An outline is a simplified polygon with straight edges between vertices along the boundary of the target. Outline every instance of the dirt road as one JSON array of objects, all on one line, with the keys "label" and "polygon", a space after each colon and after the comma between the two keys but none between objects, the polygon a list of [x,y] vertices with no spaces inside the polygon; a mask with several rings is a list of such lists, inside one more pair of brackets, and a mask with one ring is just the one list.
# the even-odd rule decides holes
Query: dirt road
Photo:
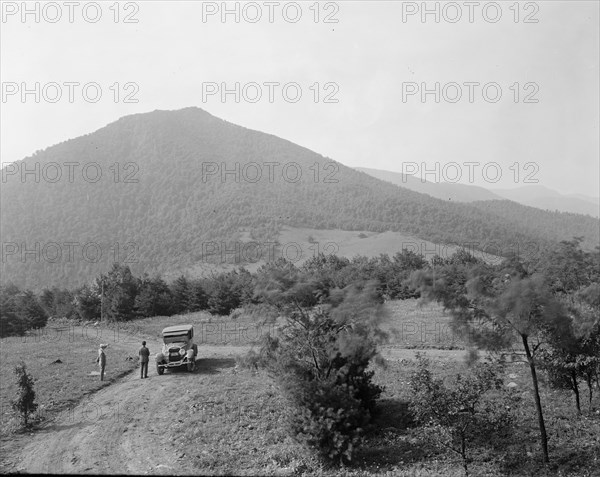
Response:
[{"label": "dirt road", "polygon": [[[189,389],[202,387],[203,363],[244,352],[245,348],[202,346],[195,372],[190,374],[186,371],[169,371],[159,377],[151,357],[148,379],[140,379],[139,369],[96,393],[88,399],[78,404],[29,436],[18,436],[5,451],[11,455],[3,470],[31,473],[148,474],[193,474],[176,443],[169,440],[167,429],[171,426],[175,408],[186,404],[186,395]],[[149,344],[152,349],[159,349],[159,342]]]},{"label": "dirt road", "polygon": [[[176,408],[189,405],[188,393],[202,388],[208,373],[230,372],[223,363],[229,362],[229,366],[233,366],[233,359],[223,360],[247,351],[248,347],[238,347],[202,345],[199,349],[199,358],[194,374],[183,371],[167,372],[161,376],[157,375],[152,358],[148,379],[140,379],[138,369],[97,392],[46,424],[39,430],[29,435],[18,435],[3,449],[6,453],[0,471],[35,473],[67,474],[72,473],[97,474],[169,474],[185,475],[194,473],[177,442],[177,435],[173,438],[169,428],[175,425]],[[388,359],[413,358],[416,350],[385,349],[382,354]],[[462,359],[465,351],[428,350],[428,354],[455,359]],[[148,343],[152,350],[160,349],[160,342]]]}]

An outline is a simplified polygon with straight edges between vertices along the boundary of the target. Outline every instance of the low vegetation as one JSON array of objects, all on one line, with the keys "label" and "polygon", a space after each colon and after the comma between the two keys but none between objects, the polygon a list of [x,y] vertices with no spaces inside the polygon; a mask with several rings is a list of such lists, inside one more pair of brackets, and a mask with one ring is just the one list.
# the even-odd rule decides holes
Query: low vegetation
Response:
[{"label": "low vegetation", "polygon": [[497,368],[488,363],[478,364],[466,375],[456,374],[449,385],[440,378],[434,377],[430,368],[430,361],[418,354],[417,359],[418,369],[410,377],[410,386],[413,392],[410,403],[410,408],[417,423],[423,426],[425,439],[432,441],[460,456],[465,473],[469,475],[469,469],[471,446],[489,446],[497,435],[506,435],[511,423],[508,408],[501,399],[491,400],[488,396],[492,390],[501,390],[503,384]]}]

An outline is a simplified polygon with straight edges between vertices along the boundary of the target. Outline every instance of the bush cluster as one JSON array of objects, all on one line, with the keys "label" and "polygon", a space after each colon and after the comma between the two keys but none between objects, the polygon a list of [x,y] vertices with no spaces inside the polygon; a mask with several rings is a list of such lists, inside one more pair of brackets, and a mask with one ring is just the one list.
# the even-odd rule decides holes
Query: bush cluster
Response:
[{"label": "bush cluster", "polygon": [[449,382],[433,376],[428,359],[418,355],[418,368],[411,377],[410,384],[413,394],[410,407],[418,424],[422,426],[426,436],[436,444],[460,455],[466,475],[468,475],[469,449],[475,445],[485,445],[495,436],[505,433],[510,425],[508,407],[504,405],[507,401],[501,398],[494,401],[489,397],[493,392],[501,389],[502,383],[497,369],[489,363],[476,364],[467,375],[456,374]]},{"label": "bush cluster", "polygon": [[[262,349],[262,361],[273,376],[289,403],[288,422],[291,435],[326,460],[345,462],[350,461],[361,442],[374,413],[376,401],[383,389],[372,382],[373,372],[368,370],[370,362],[376,355],[378,321],[381,313],[381,301],[377,293],[377,283],[369,282],[323,293],[311,274],[300,274],[296,277],[271,281],[269,297],[276,303],[287,322],[276,338],[268,337]],[[310,297],[318,297],[315,304]]]}]

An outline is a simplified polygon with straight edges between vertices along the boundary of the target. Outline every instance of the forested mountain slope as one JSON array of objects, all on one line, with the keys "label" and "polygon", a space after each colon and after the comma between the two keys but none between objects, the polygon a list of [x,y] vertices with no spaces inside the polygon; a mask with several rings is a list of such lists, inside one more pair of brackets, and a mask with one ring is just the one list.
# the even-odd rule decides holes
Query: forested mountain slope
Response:
[{"label": "forested mountain slope", "polygon": [[530,234],[556,241],[564,240],[566,235],[583,237],[582,248],[591,250],[600,245],[600,224],[599,220],[587,215],[567,212],[552,211],[544,211],[535,207],[522,205],[512,201],[502,200],[494,200],[492,201],[477,201],[470,204],[487,213],[494,215],[500,220],[504,220],[520,227],[524,225]]},{"label": "forested mountain slope", "polygon": [[[395,186],[356,171],[288,141],[226,122],[196,107],[176,111],[158,111],[124,117],[91,134],[57,144],[3,170],[2,203],[3,280],[34,288],[54,285],[75,286],[107,270],[110,261],[126,261],[135,272],[163,273],[208,259],[202,245],[209,241],[274,240],[283,225],[324,229],[397,231],[438,243],[495,242],[508,251],[512,244],[534,241],[542,243],[592,232],[590,224],[581,218],[549,214],[541,226],[532,228],[530,211],[507,205],[510,214],[480,205],[451,203]],[[39,176],[15,174],[15,167],[22,169],[40,168]],[[218,169],[237,170],[238,174],[221,175]],[[57,163],[63,175],[55,182],[57,168],[49,163]],[[263,175],[256,182],[258,165]],[[69,175],[69,163],[77,164]],[[591,240],[597,240],[598,230]]]}]

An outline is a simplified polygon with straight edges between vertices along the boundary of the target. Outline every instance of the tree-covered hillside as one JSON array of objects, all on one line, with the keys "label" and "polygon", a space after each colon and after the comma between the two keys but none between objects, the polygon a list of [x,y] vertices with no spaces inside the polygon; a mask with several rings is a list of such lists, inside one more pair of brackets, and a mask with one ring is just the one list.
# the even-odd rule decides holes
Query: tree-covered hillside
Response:
[{"label": "tree-covered hillside", "polygon": [[[3,170],[1,193],[2,209],[3,281],[37,289],[50,286],[76,286],[108,270],[111,261],[126,262],[136,274],[181,270],[207,258],[202,247],[207,242],[263,241],[276,239],[282,225],[314,228],[377,231],[397,231],[438,243],[486,243],[492,241],[508,252],[517,243],[537,242],[541,244],[585,234],[587,240],[598,241],[598,229],[590,240],[587,236],[592,227],[588,219],[537,212],[533,220],[528,212],[520,218],[519,206],[509,205],[515,213],[509,217],[468,204],[453,204],[380,181],[285,140],[228,123],[194,107],[176,111],[157,111],[125,117],[91,134],[57,144]],[[220,174],[220,170],[235,171],[238,166],[238,173]],[[262,174],[257,182],[258,165]],[[22,176],[25,166],[30,173]]]},{"label": "tree-covered hillside", "polygon": [[554,241],[565,240],[567,235],[583,237],[582,245],[585,250],[592,250],[599,245],[600,221],[590,216],[567,212],[553,211],[543,211],[538,208],[522,205],[512,201],[499,200],[473,202],[471,205],[485,212],[507,221],[515,226],[524,226],[532,235],[544,237]]}]

